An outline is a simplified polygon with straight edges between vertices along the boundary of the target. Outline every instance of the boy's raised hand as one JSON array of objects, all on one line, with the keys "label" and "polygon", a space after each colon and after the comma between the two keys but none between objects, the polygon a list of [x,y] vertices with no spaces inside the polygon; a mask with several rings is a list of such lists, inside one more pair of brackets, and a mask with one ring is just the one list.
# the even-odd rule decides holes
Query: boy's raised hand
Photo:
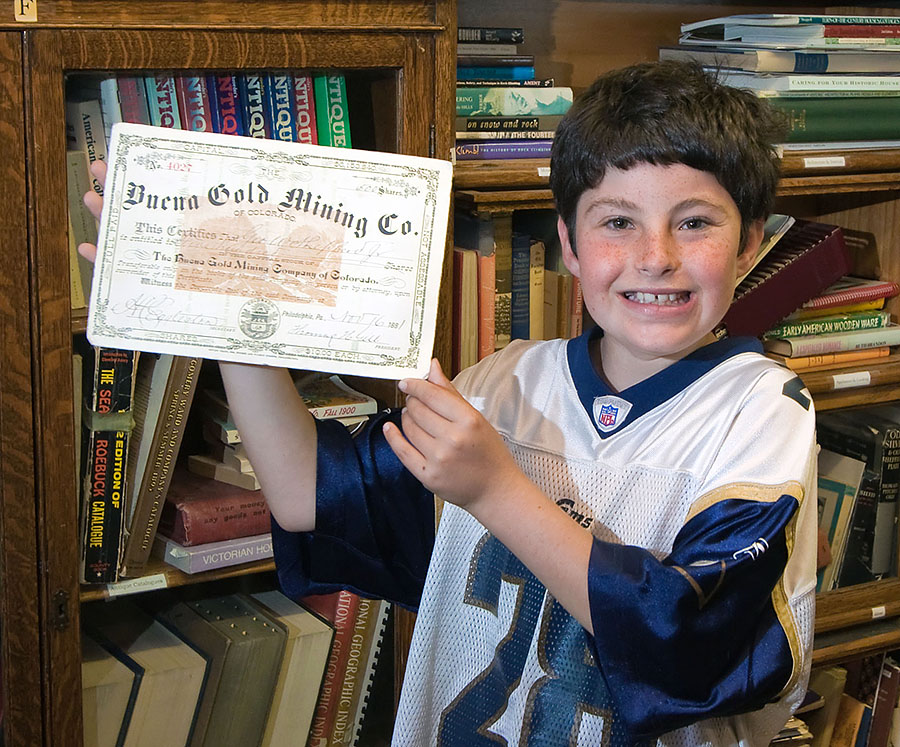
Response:
[{"label": "boy's raised hand", "polygon": [[[100,219],[103,202],[103,197],[92,190],[84,194],[83,201],[95,218]],[[90,166],[91,174],[98,179],[102,186],[105,183],[107,171],[107,166],[104,161],[96,160]],[[77,248],[78,252],[84,257],[92,262],[95,261],[97,249],[96,245],[88,243],[82,243]]]},{"label": "boy's raised hand", "polygon": [[408,396],[402,416],[403,433],[392,424],[386,424],[384,430],[387,441],[404,466],[435,494],[474,513],[481,501],[488,499],[496,487],[506,493],[518,479],[527,480],[518,468],[500,435],[458,392],[444,374],[437,360],[433,360],[427,380],[403,379],[398,386]]}]

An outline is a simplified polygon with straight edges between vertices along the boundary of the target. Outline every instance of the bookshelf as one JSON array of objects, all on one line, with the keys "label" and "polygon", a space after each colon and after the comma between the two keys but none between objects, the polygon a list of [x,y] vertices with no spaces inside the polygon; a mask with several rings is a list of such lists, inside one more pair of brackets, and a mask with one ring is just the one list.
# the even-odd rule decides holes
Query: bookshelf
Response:
[{"label": "bookshelf", "polygon": [[[71,356],[73,337],[84,332],[84,315],[70,313],[66,231],[64,105],[65,77],[94,71],[211,70],[341,70],[361,93],[364,111],[357,146],[425,156],[450,153],[455,7],[449,0],[297,0],[239,3],[223,0],[154,3],[51,0],[7,6],[0,14],[0,68],[4,95],[0,110],[4,177],[0,191],[4,200],[2,277],[3,365],[0,369],[0,491],[0,522],[3,582],[0,586],[4,744],[81,745],[80,605],[103,603],[110,591],[77,584],[78,555]],[[265,562],[193,576],[153,566],[148,573],[161,575],[167,588],[216,582],[244,574],[266,575],[274,566]],[[396,403],[396,387],[382,386],[381,396]],[[439,339],[435,349],[442,356],[449,345]]]},{"label": "bookshelf", "polygon": [[[549,6],[539,0],[524,0],[514,6],[500,0],[458,0],[459,26],[522,26],[526,33],[520,52],[534,55],[537,77],[553,77],[557,85],[572,85],[577,96],[602,71],[645,60],[656,60],[658,46],[676,43],[681,23],[738,13],[761,12],[789,12],[898,15],[897,7],[784,5],[762,3],[612,2],[584,2],[561,0]],[[854,234],[854,266],[858,272],[873,277],[900,278],[900,222],[900,154],[890,149],[862,156],[849,154],[845,169],[809,169],[797,154],[786,154],[776,211],[849,228]],[[893,578],[818,595],[814,666],[838,663],[875,652],[900,649],[900,579]],[[458,161],[454,171],[454,206],[487,216],[508,214],[515,211],[554,207],[548,183],[549,159]],[[835,390],[829,371],[802,374],[820,411],[896,402],[900,397],[900,367],[895,354],[871,367],[872,384],[864,388]],[[896,316],[900,311],[900,301],[895,298],[886,307]],[[847,368],[833,373],[850,373],[857,369]]]}]

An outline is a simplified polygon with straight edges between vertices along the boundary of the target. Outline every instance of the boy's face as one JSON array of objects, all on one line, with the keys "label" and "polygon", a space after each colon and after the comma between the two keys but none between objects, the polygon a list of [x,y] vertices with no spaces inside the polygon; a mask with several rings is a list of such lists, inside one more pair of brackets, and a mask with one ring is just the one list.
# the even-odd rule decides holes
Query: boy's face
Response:
[{"label": "boy's face", "polygon": [[710,334],[729,308],[737,278],[748,270],[762,237],[762,220],[749,228],[745,251],[740,254],[741,217],[733,199],[712,174],[679,164],[664,167],[641,163],[625,171],[610,168],[599,185],[582,194],[576,210],[576,257],[564,222],[559,222],[564,261],[569,270],[581,279],[585,305],[604,332],[601,349],[604,372],[612,378],[610,367],[635,375],[634,383],[662,369],[711,340]]}]

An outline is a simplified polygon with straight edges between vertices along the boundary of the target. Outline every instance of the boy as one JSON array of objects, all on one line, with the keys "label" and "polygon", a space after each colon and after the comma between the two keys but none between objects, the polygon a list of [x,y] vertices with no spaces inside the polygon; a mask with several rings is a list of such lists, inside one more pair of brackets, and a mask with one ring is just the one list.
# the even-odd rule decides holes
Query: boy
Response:
[{"label": "boy", "polygon": [[[275,518],[273,529],[280,580],[291,596],[345,587],[396,600],[419,610],[394,736],[395,745],[564,744],[767,745],[802,696],[809,667],[815,587],[815,455],[813,407],[798,378],[763,358],[754,339],[715,339],[714,332],[760,242],[777,181],[772,114],[751,95],[718,85],[696,66],[655,62],[605,74],[576,103],[556,133],[551,182],[557,203],[564,262],[582,281],[585,304],[600,328],[572,341],[516,342],[448,382],[435,362],[426,381],[401,381],[408,402],[402,413],[386,413],[355,440],[339,424],[311,421],[284,371],[225,363],[221,367],[231,406]],[[434,538],[434,493],[447,501]]]}]

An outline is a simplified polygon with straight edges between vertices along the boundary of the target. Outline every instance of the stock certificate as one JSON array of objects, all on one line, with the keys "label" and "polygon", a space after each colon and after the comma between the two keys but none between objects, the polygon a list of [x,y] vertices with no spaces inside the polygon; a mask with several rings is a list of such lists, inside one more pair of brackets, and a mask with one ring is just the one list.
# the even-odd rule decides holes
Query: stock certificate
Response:
[{"label": "stock certificate", "polygon": [[117,123],[113,130],[88,321],[88,339],[95,345],[387,378],[425,375],[431,357],[447,225],[452,166],[449,162],[426,158]]}]

